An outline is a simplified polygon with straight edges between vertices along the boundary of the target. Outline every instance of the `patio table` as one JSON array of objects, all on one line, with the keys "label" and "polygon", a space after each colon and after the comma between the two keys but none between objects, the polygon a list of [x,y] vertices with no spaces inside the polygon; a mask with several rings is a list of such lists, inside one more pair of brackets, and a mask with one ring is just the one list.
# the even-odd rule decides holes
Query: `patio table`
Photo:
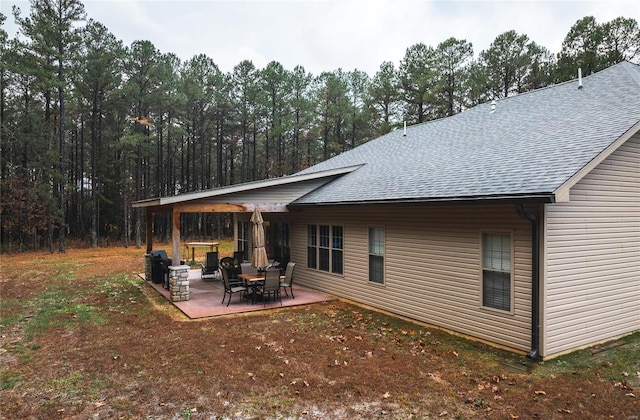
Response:
[{"label": "patio table", "polygon": [[[260,283],[264,282],[266,272],[259,272],[257,273],[242,273],[238,274],[238,278],[246,282],[248,288],[252,289],[252,293],[246,296],[252,298],[252,303],[255,302],[256,290],[255,290]],[[281,282],[284,278],[284,276],[280,276]]]},{"label": "patio table", "polygon": [[186,255],[188,258],[189,250],[191,248],[191,262],[195,262],[195,248],[200,247],[204,247],[209,248],[211,252],[218,251],[219,242],[186,242],[185,245]]},{"label": "patio table", "polygon": [[238,274],[238,278],[244,281],[247,285],[247,289],[251,289],[251,293],[244,297],[248,299],[251,298],[252,302],[255,302],[256,293],[256,289],[260,283],[264,281],[264,274],[260,272],[256,273],[242,273]]}]

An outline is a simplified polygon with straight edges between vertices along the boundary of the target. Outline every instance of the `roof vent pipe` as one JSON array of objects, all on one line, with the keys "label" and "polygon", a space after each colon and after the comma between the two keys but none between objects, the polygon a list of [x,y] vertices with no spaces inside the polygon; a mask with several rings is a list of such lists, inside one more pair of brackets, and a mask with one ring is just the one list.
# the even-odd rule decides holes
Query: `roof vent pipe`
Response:
[{"label": "roof vent pipe", "polygon": [[582,73],[581,68],[578,68],[578,89],[582,89],[583,88],[582,79]]},{"label": "roof vent pipe", "polygon": [[496,101],[494,100],[492,100],[491,104],[491,108],[490,113],[494,113],[496,109]]},{"label": "roof vent pipe", "polygon": [[403,136],[406,136],[407,132],[407,128],[406,121],[404,121],[404,127]]}]

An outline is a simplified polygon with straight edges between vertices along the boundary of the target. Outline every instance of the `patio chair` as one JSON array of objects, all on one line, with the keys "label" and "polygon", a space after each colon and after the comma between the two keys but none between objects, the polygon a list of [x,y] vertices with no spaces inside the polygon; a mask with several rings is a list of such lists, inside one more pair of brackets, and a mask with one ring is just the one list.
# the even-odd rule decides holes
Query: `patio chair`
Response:
[{"label": "patio chair", "polygon": [[233,286],[233,283],[242,282],[238,277],[238,275],[240,272],[240,266],[236,264],[232,257],[225,257],[221,259],[219,264],[224,273],[225,268],[228,272],[228,277]]},{"label": "patio chair", "polygon": [[245,251],[234,251],[234,260],[240,263],[245,261],[244,252]]},{"label": "patio chair", "polygon": [[206,260],[204,264],[201,264],[202,268],[201,273],[201,279],[205,281],[210,281],[220,279],[222,276],[220,269],[218,256],[218,252],[206,252]]},{"label": "patio chair", "polygon": [[240,267],[241,273],[246,274],[257,274],[258,272],[257,268],[252,266],[252,264],[250,263],[244,263],[244,262],[240,264]]},{"label": "patio chair", "polygon": [[247,290],[247,287],[238,283],[234,284],[230,282],[228,269],[222,268],[223,279],[224,287],[224,293],[222,302],[223,304],[227,294],[229,295],[229,299],[227,305],[228,307],[233,293],[239,293],[246,294]]},{"label": "patio chair", "polygon": [[286,267],[285,275],[283,280],[280,283],[280,287],[284,289],[286,295],[288,296],[287,289],[286,291],[287,286],[290,289],[292,298],[295,298],[292,291],[292,288],[294,273],[295,266],[296,264],[292,262],[289,262]]},{"label": "patio chair", "polygon": [[271,268],[266,271],[265,279],[263,284],[256,287],[255,295],[261,295],[264,306],[266,306],[266,300],[271,298],[269,297],[273,294],[275,300],[279,300],[282,306],[282,302],[280,294],[280,270],[277,268]]}]

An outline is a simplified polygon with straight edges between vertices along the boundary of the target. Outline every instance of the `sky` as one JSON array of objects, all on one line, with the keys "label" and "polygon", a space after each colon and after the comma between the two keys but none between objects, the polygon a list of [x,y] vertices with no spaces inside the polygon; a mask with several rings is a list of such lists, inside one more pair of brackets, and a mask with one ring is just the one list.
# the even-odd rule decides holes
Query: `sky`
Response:
[{"label": "sky", "polygon": [[[251,60],[257,68],[264,68],[270,61],[277,61],[290,71],[298,64],[313,74],[340,69],[346,71],[361,70],[373,77],[384,61],[391,61],[397,67],[409,46],[421,43],[434,47],[451,36],[472,43],[475,56],[487,49],[498,35],[512,29],[554,53],[560,51],[562,42],[572,25],[585,16],[594,16],[599,24],[620,17],[633,18],[640,23],[640,0],[579,1],[521,0],[484,1],[480,0],[254,0],[83,0],[88,17],[103,24],[127,46],[137,40],[149,40],[161,53],[175,53],[183,62],[198,54],[207,54],[223,72],[230,72],[243,60]],[[0,0],[0,10],[7,18],[4,27],[11,37],[15,36],[16,28],[11,10],[14,4],[21,8],[23,17],[29,14],[29,1]]]}]

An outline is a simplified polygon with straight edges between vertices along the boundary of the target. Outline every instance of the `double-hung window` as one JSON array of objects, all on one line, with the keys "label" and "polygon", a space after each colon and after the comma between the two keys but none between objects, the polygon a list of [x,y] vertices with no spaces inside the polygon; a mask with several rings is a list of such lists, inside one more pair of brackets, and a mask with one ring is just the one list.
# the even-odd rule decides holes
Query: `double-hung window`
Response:
[{"label": "double-hung window", "polygon": [[375,283],[384,284],[384,229],[379,227],[369,227],[369,281]]},{"label": "double-hung window", "polygon": [[316,269],[333,273],[343,274],[343,251],[344,245],[343,230],[343,226],[317,225],[308,225],[307,256],[307,267]]},{"label": "double-hung window", "polygon": [[482,306],[507,311],[511,311],[512,279],[512,268],[511,235],[508,233],[482,233]]}]

